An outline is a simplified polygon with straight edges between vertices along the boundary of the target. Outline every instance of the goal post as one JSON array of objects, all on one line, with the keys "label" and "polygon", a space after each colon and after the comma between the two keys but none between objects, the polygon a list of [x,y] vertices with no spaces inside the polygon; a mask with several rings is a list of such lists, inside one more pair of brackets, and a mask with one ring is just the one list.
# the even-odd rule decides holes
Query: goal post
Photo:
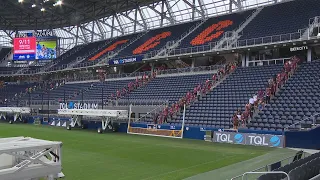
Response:
[{"label": "goal post", "polygon": [[[144,135],[151,136],[165,137],[174,138],[178,138],[182,139],[183,137],[185,122],[185,115],[186,107],[184,104],[183,113],[183,117],[181,126],[178,126],[166,124],[160,124],[136,123],[133,122],[131,116],[131,110],[132,106],[130,106],[130,108],[129,113],[130,111],[128,122],[127,133],[130,134]],[[157,110],[158,110],[159,106],[153,110],[149,112],[144,116],[138,119],[138,121],[146,117]]]}]

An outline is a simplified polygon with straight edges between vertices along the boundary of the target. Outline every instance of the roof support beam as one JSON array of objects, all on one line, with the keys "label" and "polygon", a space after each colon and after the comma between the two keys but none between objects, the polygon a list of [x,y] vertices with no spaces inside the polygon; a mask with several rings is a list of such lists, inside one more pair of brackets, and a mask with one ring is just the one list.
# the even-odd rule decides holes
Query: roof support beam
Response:
[{"label": "roof support beam", "polygon": [[102,39],[105,39],[105,35],[101,24],[99,24],[101,23],[96,20],[95,23],[96,24],[99,31],[101,35]]},{"label": "roof support beam", "polygon": [[134,13],[135,17],[134,22],[134,33],[136,33],[137,21],[137,12],[138,14],[137,9],[135,9]]},{"label": "roof support beam", "polygon": [[173,19],[169,17],[168,17],[165,15],[161,13],[153,7],[149,5],[147,6],[162,17],[166,19],[172,24],[174,24],[176,21]]},{"label": "roof support beam", "polygon": [[134,22],[134,23],[136,27],[136,23],[137,24],[143,27],[145,31],[147,28],[144,24],[142,24],[136,20],[137,18],[137,10],[135,10],[135,19],[132,18],[124,13],[120,13],[121,15],[127,18],[133,22]]},{"label": "roof support beam", "polygon": [[67,7],[72,9],[76,11],[77,12],[78,12],[83,15],[91,18],[95,20],[96,20],[102,24],[114,29],[115,30],[122,33],[124,31],[120,31],[122,30],[114,27],[113,27],[107,23],[100,19],[98,19],[87,13],[80,11],[77,9],[71,6],[67,6]]},{"label": "roof support beam", "polygon": [[137,7],[137,9],[139,13],[141,18],[145,28],[146,26],[148,28],[145,18],[145,16],[143,12],[142,12],[140,7]]},{"label": "roof support beam", "polygon": [[[95,41],[94,40],[94,35],[97,33],[94,33],[94,31],[95,21],[92,21],[92,28],[91,32],[92,30],[91,35],[91,42]],[[101,35],[97,35],[101,38],[102,36]]]},{"label": "roof support beam", "polygon": [[[194,3],[196,2],[194,0],[192,5],[188,0],[182,0],[188,5],[189,5],[192,9],[200,14],[203,20],[205,17],[205,15],[203,9],[201,9],[201,11],[196,7]],[[194,12],[193,14],[193,20],[194,18]]]},{"label": "roof support beam", "polygon": [[121,23],[117,14],[114,15],[114,16],[116,19],[118,23],[119,27],[121,31],[119,31],[123,34],[122,35],[124,34],[124,30],[122,26],[122,23]]},{"label": "roof support beam", "polygon": [[112,20],[111,31],[111,38],[115,37],[114,36],[114,18],[115,20],[114,16],[112,16]]},{"label": "roof support beam", "polygon": [[229,11],[232,12],[232,4],[234,4],[237,8],[238,10],[242,10],[243,8],[241,4],[241,0],[230,0],[229,4],[230,2],[229,7]]},{"label": "roof support beam", "polygon": [[170,23],[173,24],[176,22],[174,14],[172,11],[171,7],[167,0],[164,0],[164,2],[167,8],[167,11],[171,20]]},{"label": "roof support beam", "polygon": [[200,14],[203,14],[204,17],[202,18],[208,17],[208,13],[207,12],[206,6],[203,1],[204,0],[198,0],[198,2],[200,9],[202,13]]},{"label": "roof support beam", "polygon": [[[81,25],[82,28],[87,31],[91,33],[100,37],[101,39],[102,37],[102,35],[95,33],[93,27],[92,30],[90,30],[86,27],[84,26],[86,25]],[[93,25],[91,26],[94,26],[94,21],[92,21]]]},{"label": "roof support beam", "polygon": [[[78,39],[79,39],[85,42],[86,43],[88,43],[87,39],[85,39],[81,37],[80,38],[78,31],[79,33],[79,27],[81,31],[81,27],[79,26],[77,26],[77,34],[75,34],[63,28],[60,28],[61,30],[77,38]],[[78,42],[75,43],[78,44]]]},{"label": "roof support beam", "polygon": [[86,35],[83,27],[81,26],[79,27],[83,37],[85,40],[85,42],[89,42],[89,41]]},{"label": "roof support beam", "polygon": [[160,1],[162,2],[161,7],[161,11],[160,15],[161,15],[160,27],[163,27],[163,23],[165,14],[164,9],[164,1]]}]

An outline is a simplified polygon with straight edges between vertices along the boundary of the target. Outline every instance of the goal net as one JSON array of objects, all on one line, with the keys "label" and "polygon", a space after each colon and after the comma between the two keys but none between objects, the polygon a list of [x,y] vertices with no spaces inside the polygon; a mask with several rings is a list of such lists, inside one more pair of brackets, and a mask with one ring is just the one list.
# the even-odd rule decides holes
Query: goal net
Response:
[{"label": "goal net", "polygon": [[[181,126],[177,126],[166,124],[155,124],[153,123],[152,114],[154,114],[158,112],[163,107],[158,107],[153,110],[149,112],[145,115],[136,120],[131,118],[129,115],[129,120],[128,124],[127,133],[130,134],[146,135],[151,136],[167,137],[174,138],[183,138],[184,125],[185,113],[185,107],[184,107],[182,124]],[[131,111],[130,109],[130,113],[131,115]]]}]

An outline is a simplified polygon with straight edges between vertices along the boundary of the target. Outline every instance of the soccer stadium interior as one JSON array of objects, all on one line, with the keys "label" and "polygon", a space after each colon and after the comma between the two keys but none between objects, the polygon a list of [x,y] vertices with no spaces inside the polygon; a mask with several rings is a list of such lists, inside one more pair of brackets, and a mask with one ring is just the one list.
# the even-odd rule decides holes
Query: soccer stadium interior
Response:
[{"label": "soccer stadium interior", "polygon": [[320,180],[320,121],[320,0],[104,0],[0,0],[0,180],[32,180],[64,178],[70,180],[131,179],[155,179],[226,180],[254,179],[263,180]]}]

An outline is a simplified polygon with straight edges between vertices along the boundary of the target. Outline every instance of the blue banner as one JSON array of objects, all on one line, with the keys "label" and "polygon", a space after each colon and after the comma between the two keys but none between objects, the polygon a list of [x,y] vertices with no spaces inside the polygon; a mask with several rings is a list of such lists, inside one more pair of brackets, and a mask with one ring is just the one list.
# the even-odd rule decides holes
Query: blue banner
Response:
[{"label": "blue banner", "polygon": [[114,60],[110,60],[109,63],[111,65],[123,64],[137,62],[141,62],[143,58],[143,56],[134,56],[136,57],[131,57],[120,59]]},{"label": "blue banner", "polygon": [[36,58],[35,59],[35,54],[14,54],[13,56],[13,60],[35,60]]}]

